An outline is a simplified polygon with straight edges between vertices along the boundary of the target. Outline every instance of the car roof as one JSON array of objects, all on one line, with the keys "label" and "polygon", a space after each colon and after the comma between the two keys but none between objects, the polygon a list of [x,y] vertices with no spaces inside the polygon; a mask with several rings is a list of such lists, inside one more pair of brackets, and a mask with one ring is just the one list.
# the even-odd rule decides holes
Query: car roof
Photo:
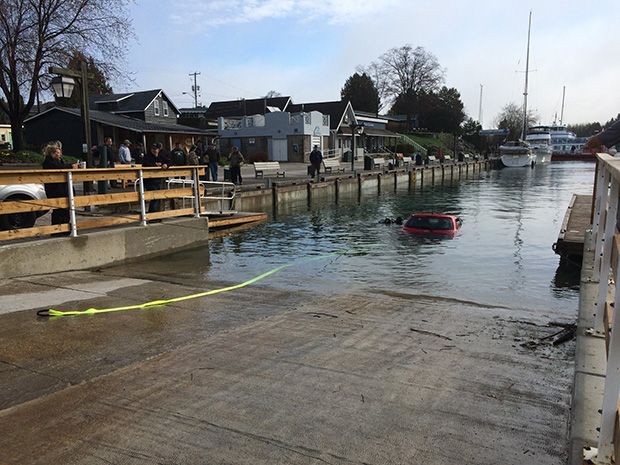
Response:
[{"label": "car roof", "polygon": [[412,217],[430,217],[443,218],[456,219],[457,217],[453,215],[440,214],[430,213],[415,213],[410,216]]}]

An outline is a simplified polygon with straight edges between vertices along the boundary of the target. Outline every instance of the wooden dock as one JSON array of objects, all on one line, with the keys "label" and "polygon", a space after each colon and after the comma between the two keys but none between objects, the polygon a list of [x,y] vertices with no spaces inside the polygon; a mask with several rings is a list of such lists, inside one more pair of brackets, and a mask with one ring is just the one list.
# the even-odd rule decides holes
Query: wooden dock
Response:
[{"label": "wooden dock", "polygon": [[557,241],[553,246],[554,251],[565,260],[581,264],[581,260],[583,256],[584,239],[586,230],[591,226],[592,195],[580,195],[574,193],[564,218]]},{"label": "wooden dock", "polygon": [[209,229],[219,229],[233,227],[266,220],[268,214],[262,213],[238,212],[233,215],[227,216],[209,216]]}]

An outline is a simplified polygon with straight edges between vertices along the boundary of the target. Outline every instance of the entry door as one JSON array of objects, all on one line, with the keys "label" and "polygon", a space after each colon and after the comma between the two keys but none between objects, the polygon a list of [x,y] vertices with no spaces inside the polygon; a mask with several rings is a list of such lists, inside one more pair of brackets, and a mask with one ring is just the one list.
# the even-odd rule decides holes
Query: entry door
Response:
[{"label": "entry door", "polygon": [[287,139],[272,139],[272,145],[271,143],[272,152],[272,156],[271,160],[276,161],[288,161],[287,144]]},{"label": "entry door", "polygon": [[320,136],[316,136],[314,135],[312,136],[311,145],[311,150],[313,149],[316,144],[319,148],[319,150],[322,150],[323,149],[322,144],[322,139],[324,139]]}]

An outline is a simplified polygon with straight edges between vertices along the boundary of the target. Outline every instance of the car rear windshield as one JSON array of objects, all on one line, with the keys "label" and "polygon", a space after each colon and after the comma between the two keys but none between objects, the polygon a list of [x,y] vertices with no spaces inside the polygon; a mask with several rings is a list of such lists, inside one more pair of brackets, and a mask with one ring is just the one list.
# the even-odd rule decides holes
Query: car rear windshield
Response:
[{"label": "car rear windshield", "polygon": [[411,228],[423,229],[440,230],[452,230],[453,228],[452,220],[448,218],[429,217],[423,216],[412,216],[407,222],[405,226]]}]

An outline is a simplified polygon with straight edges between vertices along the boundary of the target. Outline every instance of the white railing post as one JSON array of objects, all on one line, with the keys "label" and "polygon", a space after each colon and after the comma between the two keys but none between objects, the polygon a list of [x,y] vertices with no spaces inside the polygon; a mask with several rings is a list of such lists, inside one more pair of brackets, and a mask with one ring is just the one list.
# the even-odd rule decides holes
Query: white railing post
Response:
[{"label": "white railing post", "polygon": [[73,180],[71,171],[67,172],[67,176],[68,194],[69,204],[70,234],[71,237],[77,237],[77,226],[75,210],[75,203],[73,189]]},{"label": "white railing post", "polygon": [[[612,464],[614,449],[614,437],[620,390],[620,306],[613,310],[612,326],[610,337],[605,379],[603,400],[598,447],[597,456],[594,463],[599,464]],[[620,302],[620,287],[616,284],[615,289],[614,302]],[[615,283],[618,283],[620,279],[620,263],[617,263],[615,279]]]},{"label": "white railing post", "polygon": [[601,278],[601,262],[606,232],[605,232],[604,228],[606,221],[606,214],[609,202],[609,185],[610,175],[608,169],[603,169],[603,175],[601,180],[601,189],[599,206],[595,220],[596,222],[596,237],[594,261],[594,280],[598,282]]},{"label": "white railing post", "polygon": [[139,170],[138,173],[139,195],[140,207],[140,217],[142,226],[147,226],[147,218],[145,196],[143,170]]},{"label": "white railing post", "polygon": [[596,247],[599,229],[600,219],[602,204],[602,199],[605,183],[604,184],[606,170],[604,163],[600,162],[596,181],[596,190],[594,194],[594,211],[592,227],[591,244],[590,246],[592,250]]},{"label": "white railing post", "polygon": [[595,329],[604,333],[604,321],[605,303],[607,299],[608,291],[608,285],[611,263],[611,258],[613,246],[613,237],[615,236],[618,207],[619,184],[614,180],[612,183],[611,191],[608,198],[608,207],[605,216],[605,225],[602,234],[602,257],[600,261],[600,272],[598,290],[598,298],[596,304],[596,308]]},{"label": "white railing post", "polygon": [[193,180],[194,202],[194,216],[199,219],[200,216],[200,210],[199,183],[200,181],[198,172],[198,168],[193,168],[193,174],[192,172]]}]

